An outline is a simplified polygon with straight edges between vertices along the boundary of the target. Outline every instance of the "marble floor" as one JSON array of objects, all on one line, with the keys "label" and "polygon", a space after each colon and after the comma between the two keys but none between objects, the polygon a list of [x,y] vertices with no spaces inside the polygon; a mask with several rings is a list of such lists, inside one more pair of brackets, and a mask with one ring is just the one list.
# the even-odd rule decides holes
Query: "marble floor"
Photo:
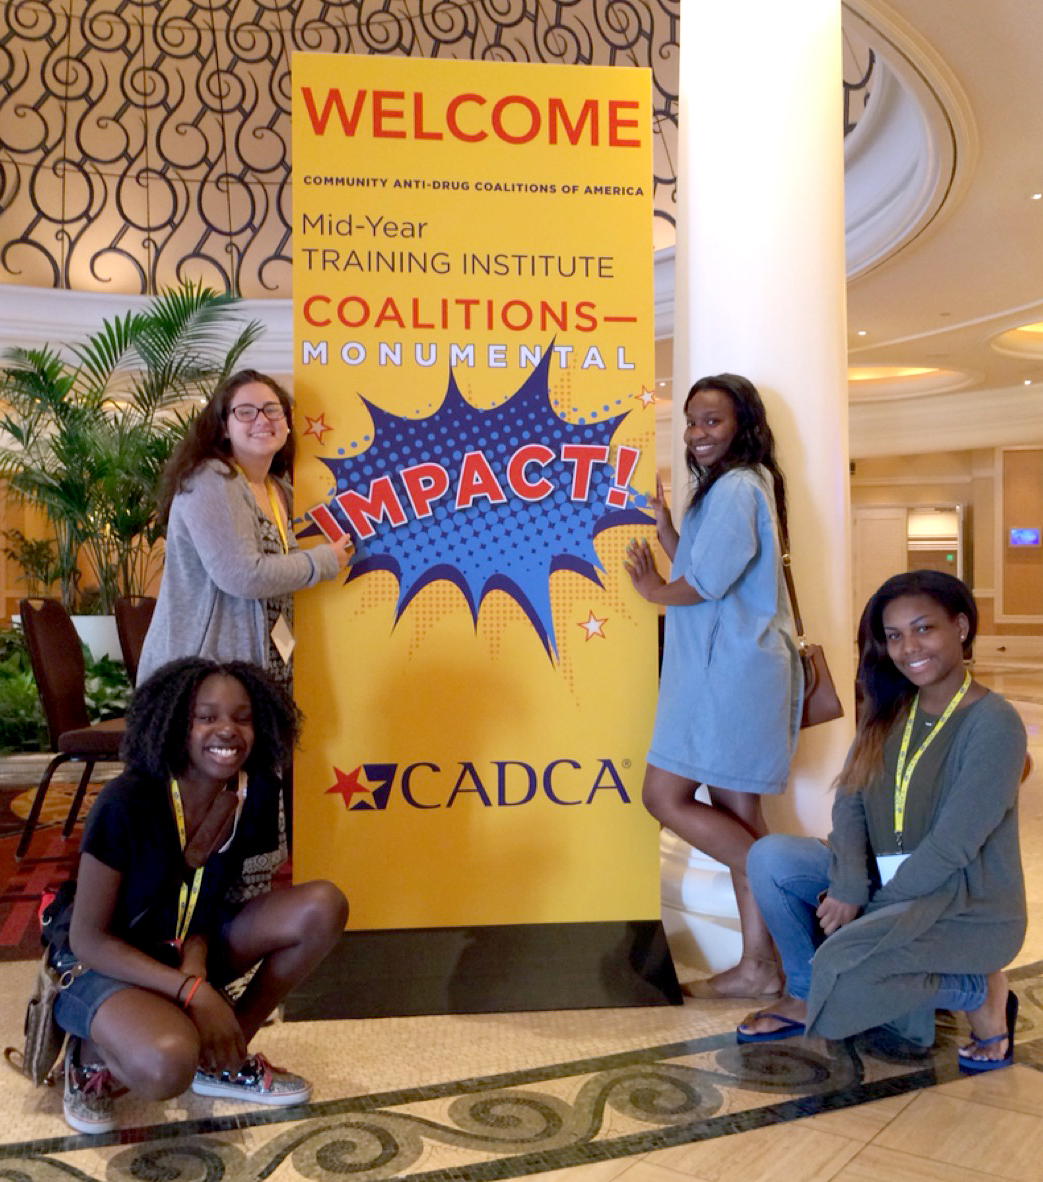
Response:
[{"label": "marble floor", "polygon": [[[120,1100],[121,1132],[95,1139],[71,1134],[62,1119],[60,1094],[6,1073],[0,1117],[0,1175],[15,1182],[77,1178],[148,1182],[206,1182],[311,1179],[328,1182],[409,1177],[426,1182],[472,1182],[537,1174],[557,1182],[761,1182],[1026,1180],[1040,1178],[1043,1155],[1043,666],[1010,662],[978,668],[979,676],[1015,702],[1029,730],[1036,768],[1022,790],[1022,827],[1030,906],[1029,935],[1012,977],[1021,1001],[1016,1066],[978,1078],[957,1076],[954,1051],[962,1029],[942,1022],[933,1053],[913,1059],[896,1047],[860,1039],[835,1044],[813,1039],[739,1048],[731,1032],[748,1005],[687,1001],[683,1007],[274,1023],[255,1042],[272,1060],[308,1074],[316,1083],[312,1103],[297,1109],[254,1111],[189,1095],[161,1105]],[[19,959],[0,963],[0,1041],[16,1043],[33,963]]]}]

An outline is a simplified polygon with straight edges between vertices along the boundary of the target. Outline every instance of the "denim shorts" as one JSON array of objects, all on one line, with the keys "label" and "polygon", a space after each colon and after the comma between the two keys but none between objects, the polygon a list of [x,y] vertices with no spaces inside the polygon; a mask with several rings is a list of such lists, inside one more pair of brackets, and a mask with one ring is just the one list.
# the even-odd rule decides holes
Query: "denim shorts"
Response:
[{"label": "denim shorts", "polygon": [[[102,1003],[119,990],[136,987],[93,970],[86,970],[74,978],[68,987],[60,989],[54,1002],[54,1017],[59,1026],[69,1034],[81,1038],[89,1038],[91,1024]],[[219,928],[219,938],[209,951],[207,966],[207,981],[220,989],[237,975],[227,964],[227,932],[242,905],[224,909]],[[76,957],[67,946],[52,952],[51,965],[60,974],[76,965]]]},{"label": "denim shorts", "polygon": [[[126,983],[92,970],[86,970],[74,978],[68,986],[59,990],[54,1003],[54,1018],[58,1025],[70,1035],[86,1039],[90,1037],[90,1028],[96,1013],[102,1003],[117,991],[132,987]],[[69,950],[52,957],[52,966],[60,974],[76,964],[75,958]]]}]

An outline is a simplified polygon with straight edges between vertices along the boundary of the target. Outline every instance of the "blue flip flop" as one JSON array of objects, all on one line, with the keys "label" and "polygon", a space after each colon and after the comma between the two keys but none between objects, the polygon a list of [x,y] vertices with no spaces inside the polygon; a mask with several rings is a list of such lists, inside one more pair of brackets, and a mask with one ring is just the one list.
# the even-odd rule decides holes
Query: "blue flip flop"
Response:
[{"label": "blue flip flop", "polygon": [[[1011,990],[1007,995],[1006,1010],[1007,1029],[1003,1033],[984,1039],[973,1038],[968,1048],[961,1048],[958,1052],[958,1065],[961,1072],[974,1074],[1004,1068],[1014,1064],[1014,1032],[1019,1008],[1017,995]],[[1004,1038],[1008,1040],[1007,1054],[1001,1059],[976,1059],[969,1056],[965,1051],[973,1052],[985,1047],[996,1044]]]},{"label": "blue flip flop", "polygon": [[804,1023],[789,1019],[779,1014],[768,1011],[760,1011],[755,1015],[755,1019],[764,1018],[771,1018],[784,1024],[778,1029],[766,1032],[756,1033],[748,1033],[744,1032],[741,1025],[736,1029],[736,1038],[739,1043],[755,1043],[775,1041],[803,1035],[805,1031]]}]

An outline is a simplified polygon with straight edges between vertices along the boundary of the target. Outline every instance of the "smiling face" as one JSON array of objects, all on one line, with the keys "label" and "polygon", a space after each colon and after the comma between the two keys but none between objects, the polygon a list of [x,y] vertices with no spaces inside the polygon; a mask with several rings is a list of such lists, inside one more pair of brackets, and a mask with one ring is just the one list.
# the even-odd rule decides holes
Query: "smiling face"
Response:
[{"label": "smiling face", "polygon": [[230,399],[225,417],[225,432],[230,444],[233,457],[244,467],[253,467],[258,461],[263,461],[266,467],[287,442],[290,428],[289,420],[285,413],[275,421],[270,420],[264,413],[258,413],[252,422],[240,422],[233,413],[236,407],[247,405],[258,407],[282,404],[277,394],[263,382],[250,382],[240,387]]},{"label": "smiling face", "polygon": [[922,705],[928,712],[939,713],[959,688],[964,678],[963,647],[970,626],[968,617],[961,613],[952,618],[943,606],[927,594],[901,596],[884,606],[882,616],[883,631],[888,654],[895,666],[920,692]]},{"label": "smiling face", "polygon": [[193,702],[187,741],[186,762],[182,773],[185,779],[222,784],[238,772],[250,754],[254,740],[251,700],[244,686],[234,677],[223,674],[211,674],[199,686]]},{"label": "smiling face", "polygon": [[704,389],[692,395],[685,408],[686,422],[684,437],[688,453],[700,468],[710,468],[725,458],[738,431],[738,420],[734,404],[728,394],[718,389]]}]

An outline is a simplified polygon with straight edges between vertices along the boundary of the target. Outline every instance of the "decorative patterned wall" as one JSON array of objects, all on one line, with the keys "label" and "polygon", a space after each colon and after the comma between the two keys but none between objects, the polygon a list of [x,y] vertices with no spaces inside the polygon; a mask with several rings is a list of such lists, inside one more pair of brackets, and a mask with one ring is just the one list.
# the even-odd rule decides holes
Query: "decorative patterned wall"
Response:
[{"label": "decorative patterned wall", "polygon": [[4,0],[0,9],[0,282],[81,291],[146,295],[189,278],[252,297],[290,296],[290,54],[294,50],[505,61],[652,67],[657,128],[653,191],[661,242],[673,241],[679,0]]}]

